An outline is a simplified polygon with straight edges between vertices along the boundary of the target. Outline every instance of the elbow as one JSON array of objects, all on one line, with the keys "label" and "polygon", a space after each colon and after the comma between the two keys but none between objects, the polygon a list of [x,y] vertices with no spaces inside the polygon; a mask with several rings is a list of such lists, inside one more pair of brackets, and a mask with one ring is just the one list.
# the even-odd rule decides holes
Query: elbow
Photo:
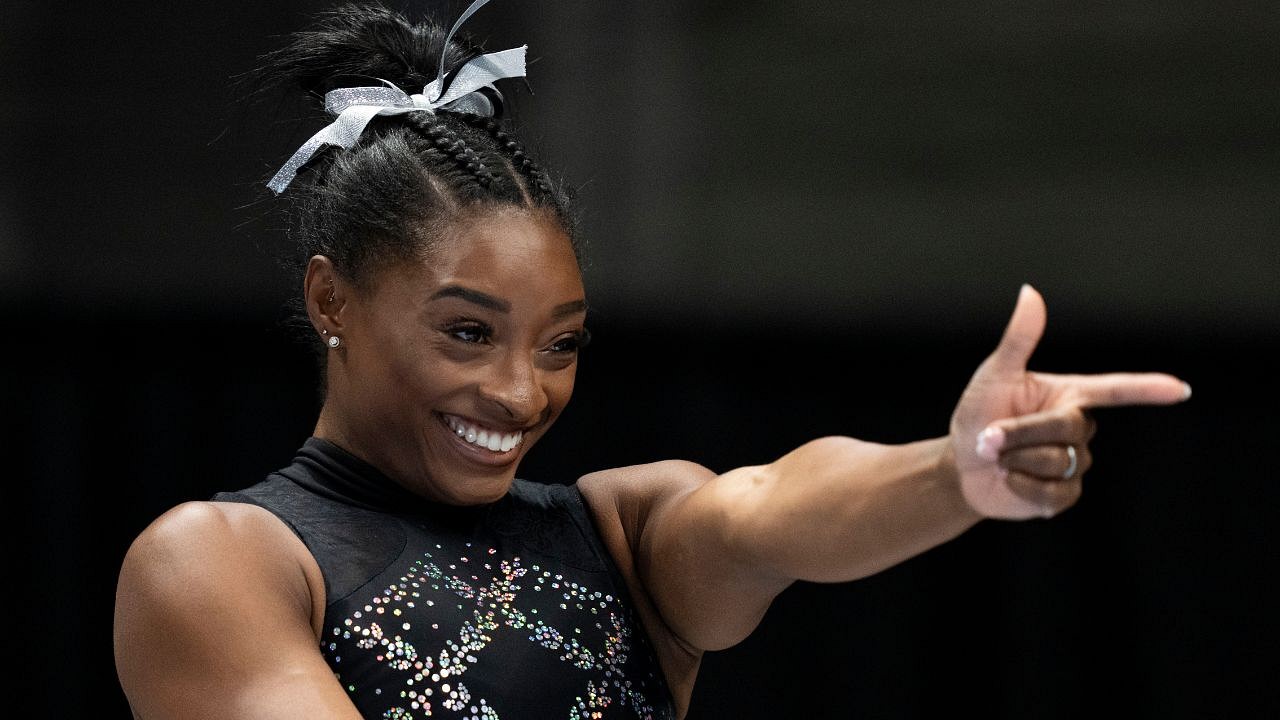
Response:
[{"label": "elbow", "polygon": [[835,509],[830,502],[843,495],[851,486],[868,482],[879,473],[889,446],[844,436],[826,436],[806,443],[767,467],[768,482],[775,488],[774,497],[803,496],[807,506],[817,505],[828,510]]},{"label": "elbow", "polygon": [[846,436],[825,436],[808,442],[782,458],[779,462],[788,464],[803,463],[814,472],[847,470],[853,464],[864,461],[870,456],[877,453],[886,446]]}]

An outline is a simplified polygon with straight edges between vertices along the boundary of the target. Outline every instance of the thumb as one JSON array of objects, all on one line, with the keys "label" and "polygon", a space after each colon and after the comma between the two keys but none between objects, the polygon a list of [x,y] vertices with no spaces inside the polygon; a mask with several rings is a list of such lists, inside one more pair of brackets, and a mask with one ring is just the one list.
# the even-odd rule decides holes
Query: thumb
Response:
[{"label": "thumb", "polygon": [[1015,308],[998,346],[989,359],[995,371],[1002,373],[1023,371],[1043,334],[1046,323],[1046,308],[1042,296],[1028,284],[1022,284]]}]

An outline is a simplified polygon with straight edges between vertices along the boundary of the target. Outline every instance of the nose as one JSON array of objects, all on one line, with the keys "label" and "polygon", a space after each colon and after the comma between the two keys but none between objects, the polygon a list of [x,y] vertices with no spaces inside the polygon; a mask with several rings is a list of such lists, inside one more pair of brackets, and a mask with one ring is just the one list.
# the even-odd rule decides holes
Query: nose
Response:
[{"label": "nose", "polygon": [[531,354],[517,351],[503,353],[502,358],[492,364],[480,387],[480,394],[486,403],[496,407],[497,412],[522,425],[531,423],[544,412],[549,400],[540,380],[540,373]]}]

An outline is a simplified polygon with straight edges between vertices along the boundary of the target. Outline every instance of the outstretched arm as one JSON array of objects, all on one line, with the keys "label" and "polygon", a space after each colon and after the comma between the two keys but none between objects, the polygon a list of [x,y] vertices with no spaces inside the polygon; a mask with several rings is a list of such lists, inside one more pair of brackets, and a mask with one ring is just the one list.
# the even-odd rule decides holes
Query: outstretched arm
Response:
[{"label": "outstretched arm", "polygon": [[1189,391],[1182,381],[1164,374],[1052,375],[1026,371],[1026,363],[1044,331],[1045,309],[1039,294],[1026,285],[999,346],[978,368],[956,407],[947,437],[901,445],[885,445],[841,437],[815,439],[769,465],[740,468],[718,476],[689,463],[665,463],[611,471],[584,478],[582,488],[595,507],[615,507],[638,575],[670,630],[694,648],[709,650],[731,646],[752,632],[774,597],[796,579],[826,582],[853,580],[882,570],[959,535],[984,517],[1015,519],[1055,515],[1079,498],[1082,475],[1092,461],[1086,446],[1095,431],[1085,408],[1129,404],[1171,404],[1185,399]]}]

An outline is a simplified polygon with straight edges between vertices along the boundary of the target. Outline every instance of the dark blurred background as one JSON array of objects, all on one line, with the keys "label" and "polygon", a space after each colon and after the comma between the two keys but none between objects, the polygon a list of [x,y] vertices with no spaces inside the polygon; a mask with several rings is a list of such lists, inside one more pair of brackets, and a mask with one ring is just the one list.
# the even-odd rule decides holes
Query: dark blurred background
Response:
[{"label": "dark blurred background", "polygon": [[[1051,371],[1166,370],[1190,380],[1197,395],[1184,407],[1100,410],[1095,464],[1081,504],[1053,522],[983,523],[956,541],[864,581],[841,585],[800,584],[783,594],[750,640],[706,659],[690,717],[922,718],[968,709],[999,718],[1071,718],[1112,712],[1159,718],[1276,716],[1278,556],[1274,363],[1280,344],[1280,83],[1280,6],[1273,2],[794,2],[493,2],[468,24],[493,50],[529,43],[531,90],[507,88],[531,143],[581,189],[591,261],[587,277],[596,342],[584,353],[577,396],[556,430],[528,457],[522,476],[567,483],[588,470],[678,456],[721,470],[769,460],[822,433],[894,443],[939,435],[969,374],[996,342],[1022,281],[1038,286],[1050,305],[1049,329],[1032,368]],[[289,460],[314,423],[316,378],[309,352],[286,327],[286,303],[300,282],[278,268],[289,252],[279,208],[260,185],[322,121],[286,99],[249,104],[232,80],[328,2],[8,3],[0,11],[0,291],[5,347],[0,374],[4,452],[17,472],[6,507],[16,536],[8,657],[20,663],[14,716],[128,718],[111,660],[111,617],[116,571],[130,540],[167,507],[248,485]],[[395,4],[455,18],[466,2]]]}]

